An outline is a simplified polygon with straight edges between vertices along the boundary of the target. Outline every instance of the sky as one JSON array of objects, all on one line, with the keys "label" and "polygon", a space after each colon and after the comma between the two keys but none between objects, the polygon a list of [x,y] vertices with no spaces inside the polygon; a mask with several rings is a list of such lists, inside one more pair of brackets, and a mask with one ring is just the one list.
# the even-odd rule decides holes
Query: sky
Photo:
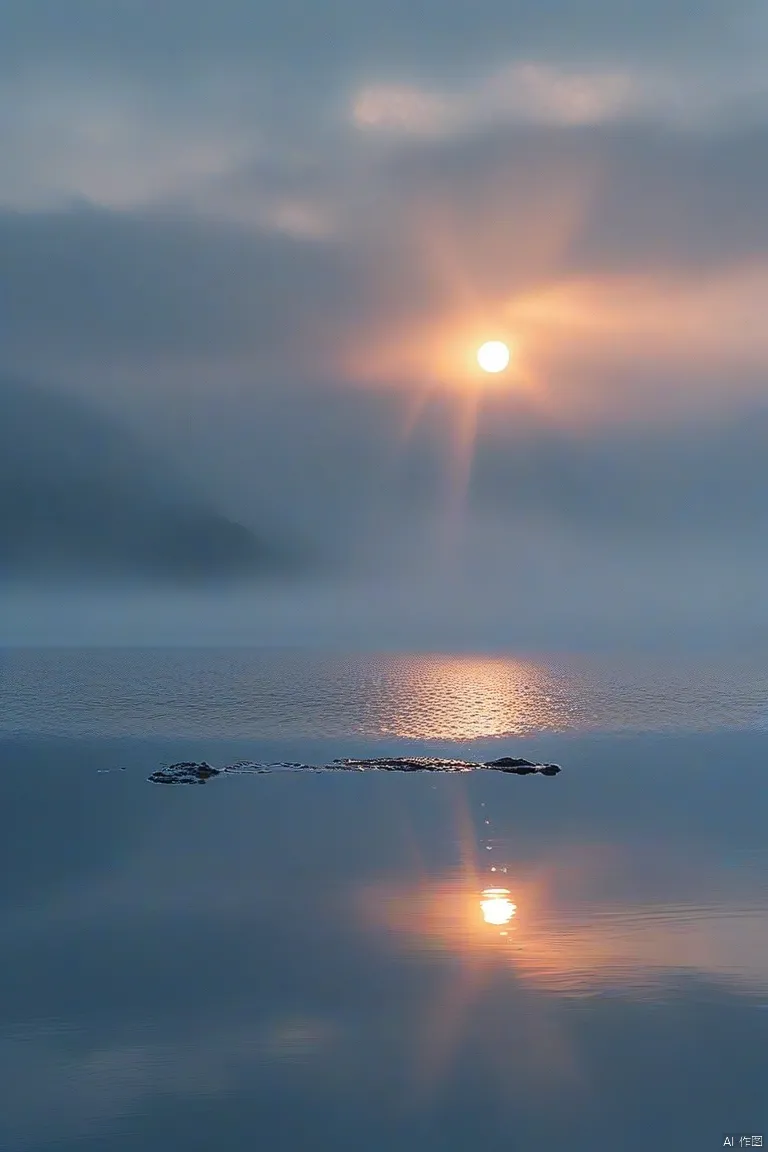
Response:
[{"label": "sky", "polygon": [[[229,637],[409,644],[619,643],[656,636],[753,635],[768,624],[760,593],[767,505],[763,447],[768,429],[768,239],[768,4],[754,0],[650,0],[642,5],[606,0],[337,0],[332,5],[293,0],[274,6],[247,0],[4,0],[0,44],[0,372],[85,400],[189,478],[222,512],[258,532],[287,534],[316,559],[306,591],[278,609],[255,588],[233,618],[232,602],[114,609],[100,616],[32,609],[26,588],[0,638],[137,635],[136,611],[150,637],[164,621],[169,638]],[[513,361],[503,376],[481,380],[473,355],[486,338],[508,341]]]}]

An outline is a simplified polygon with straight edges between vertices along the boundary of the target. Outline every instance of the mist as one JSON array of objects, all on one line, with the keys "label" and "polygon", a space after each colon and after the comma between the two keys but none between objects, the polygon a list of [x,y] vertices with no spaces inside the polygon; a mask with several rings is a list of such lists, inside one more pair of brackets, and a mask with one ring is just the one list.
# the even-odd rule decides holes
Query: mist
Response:
[{"label": "mist", "polygon": [[[3,40],[0,124],[8,148],[0,180],[0,640],[5,643],[248,643],[419,648],[494,648],[748,643],[763,635],[768,495],[764,464],[768,428],[768,228],[763,204],[768,106],[763,60],[768,25],[756,7],[652,3],[632,14],[589,0],[556,11],[548,4],[421,5],[343,4],[338,38],[325,37],[309,7],[257,14],[243,3],[161,5],[146,36],[147,6],[127,3],[107,21],[85,0],[71,7],[11,1]],[[475,351],[489,337],[508,341],[513,362],[499,385],[478,378]]]}]

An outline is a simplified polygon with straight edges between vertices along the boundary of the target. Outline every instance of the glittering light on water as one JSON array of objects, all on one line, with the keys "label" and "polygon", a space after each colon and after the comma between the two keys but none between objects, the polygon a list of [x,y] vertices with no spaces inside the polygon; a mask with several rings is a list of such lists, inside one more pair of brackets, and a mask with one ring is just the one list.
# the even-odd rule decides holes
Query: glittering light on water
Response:
[{"label": "glittering light on water", "polygon": [[501,888],[487,888],[482,894],[483,898],[480,905],[484,921],[489,924],[499,926],[507,924],[517,912],[517,906],[509,898],[509,890]]}]

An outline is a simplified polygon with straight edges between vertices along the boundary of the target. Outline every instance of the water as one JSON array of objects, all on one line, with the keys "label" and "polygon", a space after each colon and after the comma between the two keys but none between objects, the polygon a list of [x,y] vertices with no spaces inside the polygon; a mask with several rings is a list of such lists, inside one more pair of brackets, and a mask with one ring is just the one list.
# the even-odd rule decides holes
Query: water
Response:
[{"label": "water", "polygon": [[483,738],[567,731],[714,731],[726,728],[765,728],[768,721],[768,654],[748,654],[717,661],[659,658],[445,656],[441,655],[329,656],[316,651],[213,649],[16,649],[0,653],[1,731],[26,731],[89,736],[221,736],[246,739],[343,738],[471,741]]},{"label": "water", "polygon": [[[0,940],[4,974],[0,1004],[0,1148],[164,1152],[169,1149],[454,1152],[561,1147],[570,1151],[720,1148],[727,1133],[768,1135],[768,864],[764,666],[755,655],[717,664],[427,657],[339,658],[239,650],[231,652],[14,652],[3,655],[0,757]],[[158,787],[145,779],[161,762],[198,757],[219,765],[244,758],[325,762],[342,755],[417,753],[485,758],[506,752],[562,763],[558,778],[463,774],[231,775],[194,787]]]}]

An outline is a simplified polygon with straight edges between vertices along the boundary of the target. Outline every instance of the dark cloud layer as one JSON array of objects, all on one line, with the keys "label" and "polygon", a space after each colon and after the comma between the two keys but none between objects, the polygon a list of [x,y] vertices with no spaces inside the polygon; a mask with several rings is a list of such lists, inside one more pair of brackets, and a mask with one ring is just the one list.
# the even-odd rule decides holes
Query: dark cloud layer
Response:
[{"label": "dark cloud layer", "polygon": [[0,282],[4,304],[2,322],[4,356],[22,358],[43,342],[51,354],[78,359],[141,358],[173,354],[215,356],[246,349],[260,354],[284,350],[287,341],[318,339],[327,320],[355,309],[355,292],[340,251],[275,235],[254,235],[213,222],[105,212],[84,208],[55,214],[0,214]]},{"label": "dark cloud layer", "polygon": [[537,512],[576,529],[614,538],[619,546],[633,540],[684,546],[693,539],[724,543],[759,539],[768,524],[768,486],[764,464],[768,447],[768,406],[738,419],[667,430],[613,430],[608,434],[577,439],[547,433],[495,442],[479,454],[473,484],[476,500],[508,514]]},{"label": "dark cloud layer", "polygon": [[174,476],[174,471],[142,451],[126,434],[95,413],[72,402],[11,381],[0,381],[0,576],[46,583],[70,577],[168,580],[193,583],[290,571],[289,564],[275,542],[264,544],[244,528],[209,509]]},{"label": "dark cloud layer", "polygon": [[497,55],[502,47],[518,53],[547,52],[594,55],[620,50],[630,55],[648,51],[660,56],[726,51],[751,15],[748,4],[736,3],[727,11],[714,0],[673,0],[664,4],[607,3],[603,0],[575,0],[565,8],[558,0],[482,0],[472,4],[434,0],[340,0],[330,6],[295,0],[275,6],[243,0],[222,0],[213,6],[204,0],[118,0],[106,7],[97,0],[71,0],[65,7],[53,0],[10,0],[5,6],[4,54],[11,63],[65,58],[83,62],[95,59],[118,71],[127,67],[175,70],[193,64],[239,63],[292,72],[298,79],[305,70],[353,71],[375,62],[414,67],[451,67]]}]

